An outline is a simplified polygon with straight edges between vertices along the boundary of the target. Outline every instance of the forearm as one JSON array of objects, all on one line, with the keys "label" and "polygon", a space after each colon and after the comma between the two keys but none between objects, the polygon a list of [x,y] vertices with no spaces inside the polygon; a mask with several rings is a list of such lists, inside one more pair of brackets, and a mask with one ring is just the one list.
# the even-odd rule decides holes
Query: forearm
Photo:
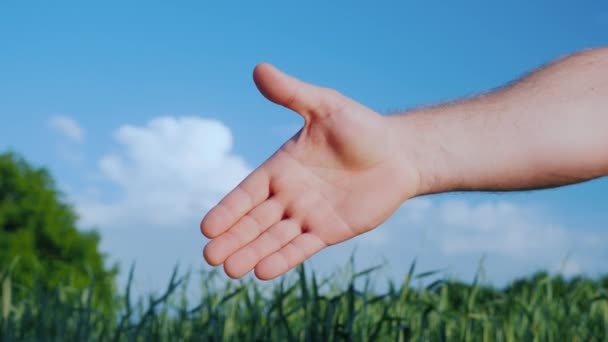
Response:
[{"label": "forearm", "polygon": [[388,118],[401,133],[406,162],[415,164],[419,171],[420,181],[418,195],[450,191],[503,191],[550,187],[580,182],[608,174],[608,48],[586,51],[557,61],[502,89],[473,98],[435,107],[417,110]]}]

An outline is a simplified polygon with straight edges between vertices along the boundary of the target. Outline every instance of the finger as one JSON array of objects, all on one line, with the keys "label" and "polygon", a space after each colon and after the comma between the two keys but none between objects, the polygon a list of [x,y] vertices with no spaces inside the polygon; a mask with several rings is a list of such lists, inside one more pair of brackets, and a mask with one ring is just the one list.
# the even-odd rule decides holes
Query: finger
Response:
[{"label": "finger", "polygon": [[279,201],[272,197],[255,208],[249,213],[241,218],[235,225],[226,232],[214,239],[205,247],[204,254],[206,260],[212,265],[218,265],[223,263],[227,258],[238,250],[257,238],[263,232],[269,227],[280,220],[283,215],[283,208]]},{"label": "finger", "polygon": [[201,232],[208,238],[214,238],[225,232],[237,222],[242,217],[269,197],[269,178],[267,173],[264,169],[260,167],[243,180],[240,184],[220,201],[215,207],[211,209],[203,219],[201,223]]},{"label": "finger", "polygon": [[310,113],[314,113],[323,103],[324,88],[319,87],[302,81],[286,74],[280,71],[271,64],[263,63],[256,66],[253,74],[256,85],[260,92],[269,100],[301,114],[306,118]]},{"label": "finger", "polygon": [[295,220],[283,220],[272,226],[251,243],[235,253],[226,260],[224,267],[226,274],[233,278],[240,278],[251,270],[265,257],[277,251],[296,237],[301,233],[301,226]]},{"label": "finger", "polygon": [[298,236],[278,251],[263,259],[255,268],[255,273],[258,278],[264,280],[269,280],[277,277],[285,273],[294,267],[298,265],[327,246],[320,238],[313,234],[309,233],[305,233]]}]

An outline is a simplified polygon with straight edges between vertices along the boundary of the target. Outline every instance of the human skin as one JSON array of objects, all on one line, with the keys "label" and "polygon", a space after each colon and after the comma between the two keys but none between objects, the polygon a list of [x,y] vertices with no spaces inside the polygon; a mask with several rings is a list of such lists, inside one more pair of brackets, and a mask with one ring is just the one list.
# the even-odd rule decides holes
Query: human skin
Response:
[{"label": "human skin", "polygon": [[564,57],[531,73],[520,80],[495,91],[441,105],[416,109],[402,114],[383,116],[331,89],[314,86],[284,74],[268,64],[259,64],[254,71],[254,80],[261,93],[269,100],[301,115],[306,120],[303,128],[206,214],[201,224],[201,231],[210,241],[204,249],[204,258],[213,266],[223,265],[227,276],[238,279],[253,269],[258,279],[267,280],[280,276],[324,248],[352,238],[375,228],[383,222],[405,201],[416,196],[453,191],[509,191],[553,187],[585,181],[608,174],[608,48],[594,48]]}]

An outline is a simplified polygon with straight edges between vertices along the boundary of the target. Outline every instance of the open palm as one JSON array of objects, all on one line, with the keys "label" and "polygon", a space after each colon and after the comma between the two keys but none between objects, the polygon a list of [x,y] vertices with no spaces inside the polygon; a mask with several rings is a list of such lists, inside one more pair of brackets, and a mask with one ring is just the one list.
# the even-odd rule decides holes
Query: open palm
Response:
[{"label": "open palm", "polygon": [[325,247],[344,241],[375,228],[392,214],[402,202],[415,194],[419,176],[402,154],[397,133],[386,118],[330,89],[313,86],[286,75],[267,64],[260,64],[254,70],[254,79],[258,88],[265,97],[302,115],[306,121],[304,127],[263,164],[251,174],[206,215],[201,224],[202,233],[211,239],[204,251],[205,260],[212,265],[224,264],[225,271],[230,277],[239,278],[253,269],[259,279],[272,279],[288,271]]}]

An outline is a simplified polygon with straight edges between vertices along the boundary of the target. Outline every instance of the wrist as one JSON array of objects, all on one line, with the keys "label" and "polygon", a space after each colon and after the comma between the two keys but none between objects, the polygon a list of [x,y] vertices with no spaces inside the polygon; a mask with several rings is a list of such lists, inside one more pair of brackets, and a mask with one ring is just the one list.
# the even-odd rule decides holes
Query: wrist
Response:
[{"label": "wrist", "polygon": [[416,176],[415,186],[406,190],[406,198],[409,198],[454,190],[457,186],[450,175],[448,163],[448,150],[441,139],[441,135],[437,131],[437,125],[433,122],[434,117],[433,113],[427,113],[421,110],[386,117],[389,122],[389,126],[393,128],[399,141],[399,152],[403,169]]}]

